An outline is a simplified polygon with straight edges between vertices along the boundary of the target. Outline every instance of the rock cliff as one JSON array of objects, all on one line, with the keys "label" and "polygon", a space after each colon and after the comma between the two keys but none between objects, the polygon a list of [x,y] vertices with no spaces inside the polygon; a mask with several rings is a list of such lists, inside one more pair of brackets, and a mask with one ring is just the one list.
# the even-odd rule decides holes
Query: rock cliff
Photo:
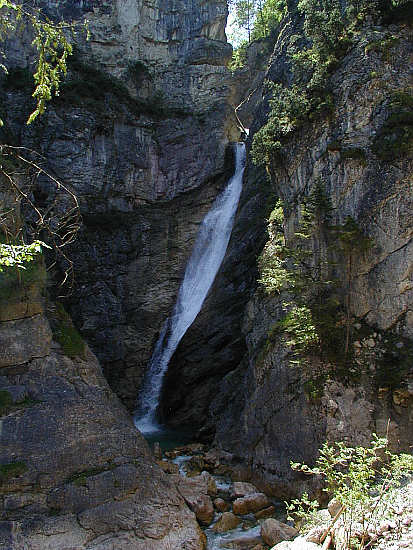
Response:
[{"label": "rock cliff", "polygon": [[[174,423],[190,421],[210,436],[215,433],[215,445],[232,454],[232,465],[241,475],[278,494],[290,494],[308,483],[306,477],[293,474],[289,460],[312,462],[321,444],[325,439],[367,444],[373,432],[387,434],[393,448],[409,450],[412,440],[412,287],[411,150],[397,145],[401,129],[387,121],[399,120],[401,126],[410,124],[412,97],[411,77],[405,61],[412,58],[411,28],[407,24],[375,25],[367,24],[358,33],[353,45],[332,76],[334,107],[331,115],[307,121],[285,141],[282,160],[275,154],[269,166],[274,205],[278,196],[284,203],[284,233],[287,243],[292,247],[302,219],[301,207],[321,184],[331,208],[331,228],[343,227],[349,219],[370,245],[351,254],[351,272],[349,276],[346,253],[333,233],[328,236],[320,229],[311,236],[309,248],[309,272],[315,281],[321,260],[330,266],[330,275],[339,281],[338,301],[346,304],[349,339],[353,360],[340,372],[340,357],[323,359],[312,356],[300,366],[296,365],[291,333],[284,329],[292,296],[284,293],[268,296],[262,286],[255,288],[251,258],[260,254],[260,227],[252,221],[253,232],[245,231],[245,204],[252,205],[248,217],[263,216],[264,175],[257,176],[257,169],[250,167],[244,186],[244,208],[240,209],[232,243],[222,271],[200,316],[182,341],[172,365],[164,402]],[[290,42],[301,28],[302,19],[295,13],[280,26],[265,78],[288,85],[291,81]],[[267,120],[269,94],[261,88],[262,100],[257,105],[252,130],[253,136]],[[279,236],[270,224],[270,238],[262,254],[273,250]],[[237,298],[215,316],[211,304],[227,303],[227,292]],[[250,193],[255,195],[256,203],[251,202]],[[345,353],[344,339],[342,343],[341,354]],[[240,337],[239,326],[246,341]]]},{"label": "rock cliff", "polygon": [[0,361],[0,546],[2,550],[75,548],[79,549],[164,549],[178,547],[196,550],[204,548],[203,537],[193,515],[175,489],[155,463],[147,444],[136,430],[130,417],[109,387],[96,358],[79,336],[62,308],[46,302],[43,296],[44,266],[40,264],[30,267],[30,277],[19,284],[17,277],[1,279]]},{"label": "rock cliff", "polygon": [[[30,126],[24,125],[32,102],[27,87],[31,68],[30,37],[23,34],[5,45],[12,67],[1,83],[2,112],[7,112],[1,141],[31,148],[42,155],[42,165],[78,197],[83,220],[76,243],[66,251],[76,267],[70,295],[64,303],[71,316],[56,301],[57,289],[46,276],[43,265],[33,264],[23,280],[1,273],[0,304],[0,547],[8,550],[53,548],[128,549],[204,548],[204,538],[194,518],[177,491],[154,462],[151,453],[122,404],[134,409],[139,385],[162,322],[173,305],[199,223],[232,170],[233,159],[228,144],[239,136],[229,102],[231,76],[225,65],[232,52],[224,33],[227,12],[226,1],[196,2],[155,1],[109,2],[99,0],[57,2],[44,0],[36,3],[55,19],[77,20],[82,17],[89,19],[90,41],[80,34],[60,96],[49,103],[46,114]],[[65,207],[65,199],[41,176],[31,191],[43,207],[57,203],[57,209]],[[53,277],[67,269],[67,262],[60,260]],[[121,405],[106,380],[124,401]],[[8,201],[1,187],[1,200]]]},{"label": "rock cliff", "polygon": [[[75,265],[74,289],[66,305],[79,329],[101,361],[110,384],[131,410],[135,405],[138,388],[162,322],[172,308],[198,226],[232,169],[232,158],[226,145],[239,134],[230,104],[231,76],[225,65],[232,51],[225,38],[226,2],[148,2],[141,0],[134,2],[39,2],[52,17],[71,19],[84,16],[89,20],[90,41],[79,32],[76,52],[70,63],[69,78],[43,118],[28,128],[24,127],[24,116],[15,104],[30,105],[30,100],[10,74],[3,100],[6,109],[15,115],[7,119],[6,129],[16,142],[33,148],[45,157],[48,169],[74,192],[80,201],[83,223],[77,242],[68,253]],[[9,57],[19,67],[26,67],[30,60],[28,40],[8,43]],[[54,200],[46,186],[39,192]]]}]

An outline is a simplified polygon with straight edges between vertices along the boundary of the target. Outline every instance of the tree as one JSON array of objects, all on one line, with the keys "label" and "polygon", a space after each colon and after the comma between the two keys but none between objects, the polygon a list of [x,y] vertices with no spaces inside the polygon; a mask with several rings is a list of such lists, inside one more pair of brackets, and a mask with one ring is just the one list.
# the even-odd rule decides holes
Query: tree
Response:
[{"label": "tree", "polygon": [[237,28],[247,33],[248,37],[248,42],[268,36],[271,31],[280,21],[286,12],[286,0],[229,0],[229,4],[230,10],[233,15],[235,24]]},{"label": "tree", "polygon": [[[0,191],[3,191],[0,202],[0,235],[5,242],[0,242],[0,270],[10,267],[25,268],[25,263],[31,261],[40,253],[43,242],[38,238],[43,236],[57,253],[62,254],[71,268],[71,263],[63,251],[63,247],[72,242],[80,224],[79,204],[74,194],[57,180],[42,167],[40,155],[24,147],[17,147],[3,141],[0,145]],[[47,102],[59,93],[60,82],[67,72],[67,60],[74,50],[71,41],[80,25],[63,22],[52,22],[37,8],[8,0],[0,0],[0,43],[15,35],[21,30],[31,33],[35,60],[32,96],[35,100],[35,109],[28,115],[27,124],[31,124],[38,116],[44,113]],[[33,190],[37,180],[40,176],[49,180],[55,187],[56,191],[63,191],[69,199],[63,211],[56,207],[56,199],[42,209],[36,206],[33,196]],[[20,215],[20,208],[23,204],[29,211],[30,222],[25,228]],[[8,73],[6,54],[2,53],[3,61],[0,65],[4,72]],[[87,23],[80,26],[87,32]],[[0,119],[0,126],[4,126],[4,121]],[[26,243],[27,239],[32,240],[30,244]]]}]

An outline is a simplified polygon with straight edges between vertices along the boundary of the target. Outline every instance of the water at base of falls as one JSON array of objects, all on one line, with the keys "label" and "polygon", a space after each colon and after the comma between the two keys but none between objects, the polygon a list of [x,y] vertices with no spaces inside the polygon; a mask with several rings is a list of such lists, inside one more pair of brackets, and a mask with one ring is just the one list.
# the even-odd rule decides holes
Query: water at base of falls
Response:
[{"label": "water at base of falls", "polygon": [[183,281],[179,290],[177,300],[171,317],[165,321],[159,338],[154,350],[151,360],[138,401],[138,406],[134,421],[137,428],[144,434],[154,434],[163,432],[163,428],[157,420],[157,409],[162,386],[162,382],[171,358],[183,336],[195,319],[199,312],[224,258],[232,230],[234,219],[242,188],[243,173],[245,168],[245,145],[238,142],[235,146],[236,167],[234,173],[223,192],[217,197],[208,213],[205,217],[200,227],[192,253],[187,265]]}]

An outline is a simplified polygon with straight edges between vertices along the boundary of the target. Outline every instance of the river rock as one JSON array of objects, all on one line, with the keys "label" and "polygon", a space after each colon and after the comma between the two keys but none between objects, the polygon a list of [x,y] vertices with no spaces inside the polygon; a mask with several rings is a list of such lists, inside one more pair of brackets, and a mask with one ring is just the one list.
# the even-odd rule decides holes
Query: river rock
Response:
[{"label": "river rock", "polygon": [[275,519],[271,518],[265,520],[261,525],[261,536],[264,542],[270,546],[272,546],[282,541],[286,540],[290,540],[298,536],[298,531],[294,528],[286,524],[282,523]]},{"label": "river rock", "polygon": [[271,507],[265,508],[255,513],[254,515],[257,520],[261,519],[265,519],[271,517],[275,514],[276,510],[277,509],[273,506],[269,506]]},{"label": "river rock", "polygon": [[265,508],[269,507],[271,503],[266,495],[262,493],[253,493],[241,498],[236,499],[233,504],[233,509],[234,513],[240,515],[244,515],[250,512],[254,513]]},{"label": "river rock", "polygon": [[188,500],[186,501],[195,514],[198,521],[203,525],[207,526],[211,524],[214,518],[214,509],[211,498],[206,495],[200,495],[194,500]]},{"label": "river rock", "polygon": [[223,499],[221,498],[216,498],[214,501],[214,505],[217,511],[221,512],[225,512],[229,510],[230,506],[230,504]]},{"label": "river rock", "polygon": [[305,540],[304,537],[298,537],[291,541],[284,541],[277,544],[270,549],[272,550],[321,550],[319,545]]},{"label": "river rock", "polygon": [[249,536],[247,535],[243,537],[236,537],[227,541],[221,544],[222,548],[234,550],[249,550],[261,542],[261,537],[257,536]]},{"label": "river rock", "polygon": [[178,474],[179,472],[179,467],[178,465],[165,460],[157,460],[156,462],[165,473],[170,474]]},{"label": "river rock", "polygon": [[243,497],[250,494],[259,492],[258,490],[253,484],[245,482],[234,482],[233,485],[232,493],[234,498],[238,498]]},{"label": "river rock", "polygon": [[208,494],[209,487],[211,483],[211,475],[204,471],[201,475],[191,478],[186,478],[178,474],[171,476],[176,484],[178,490],[187,503],[190,508],[195,514],[199,522],[204,525],[208,525],[213,521],[214,515],[214,508],[211,497]]},{"label": "river rock", "polygon": [[224,512],[216,523],[213,527],[213,530],[218,533],[222,533],[236,528],[242,521],[231,512]]},{"label": "river rock", "polygon": [[329,511],[331,517],[334,518],[339,511],[341,510],[342,506],[339,500],[335,498],[334,497],[328,504],[328,513]]}]

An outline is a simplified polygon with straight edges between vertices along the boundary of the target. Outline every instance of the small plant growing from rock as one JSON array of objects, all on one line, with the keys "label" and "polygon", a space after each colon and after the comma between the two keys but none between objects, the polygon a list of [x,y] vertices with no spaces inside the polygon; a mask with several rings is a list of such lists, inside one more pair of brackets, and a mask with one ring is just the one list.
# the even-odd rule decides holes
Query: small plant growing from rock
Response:
[{"label": "small plant growing from rock", "polygon": [[[396,491],[406,477],[413,473],[413,456],[405,454],[392,454],[387,447],[387,440],[374,435],[369,447],[351,447],[342,442],[334,444],[324,443],[314,468],[298,463],[291,463],[292,469],[310,475],[316,475],[324,478],[325,491],[340,504],[340,508],[321,537],[320,543],[333,534],[335,539],[340,541],[340,548],[361,550],[368,547],[378,537],[380,523],[385,519],[392,519],[393,507]],[[314,524],[314,519],[318,506],[318,501],[311,501],[305,493],[301,498],[286,504],[290,519],[308,524]]]}]

